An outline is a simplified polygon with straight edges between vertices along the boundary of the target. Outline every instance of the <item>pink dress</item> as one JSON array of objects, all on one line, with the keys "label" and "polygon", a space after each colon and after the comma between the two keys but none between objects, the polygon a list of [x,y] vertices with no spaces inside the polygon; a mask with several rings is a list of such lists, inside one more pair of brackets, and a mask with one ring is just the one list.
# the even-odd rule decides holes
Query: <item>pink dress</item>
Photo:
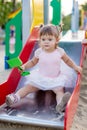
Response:
[{"label": "pink dress", "polygon": [[67,87],[66,84],[67,80],[68,82],[68,78],[65,72],[64,74],[61,70],[61,58],[64,54],[65,53],[64,49],[63,49],[59,47],[52,52],[46,52],[40,48],[35,51],[35,58],[36,56],[39,60],[37,69],[32,70],[30,75],[29,76],[29,84],[30,84],[42,90],[51,90],[55,88]]}]

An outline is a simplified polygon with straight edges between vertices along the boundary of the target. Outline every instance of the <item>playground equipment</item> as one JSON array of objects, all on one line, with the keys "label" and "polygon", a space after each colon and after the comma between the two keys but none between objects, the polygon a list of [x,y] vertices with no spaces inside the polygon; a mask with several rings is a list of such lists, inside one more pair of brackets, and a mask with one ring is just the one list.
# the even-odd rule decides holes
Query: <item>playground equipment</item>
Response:
[{"label": "playground equipment", "polygon": [[78,31],[79,27],[79,12],[78,5],[78,1],[73,0],[72,14],[71,21],[71,29],[73,36],[75,34],[76,35]]},{"label": "playground equipment", "polygon": [[[55,25],[59,25],[61,21],[61,0],[52,0],[50,4],[52,6],[53,10],[52,14],[53,12],[53,14],[52,17],[53,15],[51,22],[51,23]],[[56,15],[55,16],[55,14],[56,14]]]},{"label": "playground equipment", "polygon": [[22,15],[22,11],[20,10],[15,11],[14,13],[10,14],[9,18],[10,18],[6,25],[6,38],[5,39],[6,49],[5,53],[6,51],[5,58],[5,69],[8,69],[9,67],[6,61],[7,60],[18,56],[22,48],[22,29],[21,31],[22,23],[22,19],[21,21]]},{"label": "playground equipment", "polygon": [[[48,14],[49,15],[49,8],[48,10],[49,7],[49,2],[44,0],[37,0],[39,1],[35,0],[32,0],[32,4],[33,8],[32,7],[33,11],[32,9],[33,14],[32,17],[33,15],[33,19],[32,23],[30,31],[31,29],[32,31],[32,28],[36,27],[34,26],[39,26],[41,24],[46,24],[50,21],[48,20],[49,18]],[[52,18],[51,23],[55,25],[59,25],[59,24],[61,21],[61,0],[53,0],[50,2],[50,6],[51,5],[53,9],[51,10],[53,10],[52,13]],[[47,4],[48,6],[48,7],[46,6]],[[47,10],[48,12],[46,12]]]},{"label": "playground equipment", "polygon": [[36,26],[40,26],[39,25],[44,23],[44,4],[43,6],[44,1],[42,0],[37,0],[39,1],[35,0],[32,0],[33,12],[33,16],[32,14],[33,18],[33,19],[30,31]]}]

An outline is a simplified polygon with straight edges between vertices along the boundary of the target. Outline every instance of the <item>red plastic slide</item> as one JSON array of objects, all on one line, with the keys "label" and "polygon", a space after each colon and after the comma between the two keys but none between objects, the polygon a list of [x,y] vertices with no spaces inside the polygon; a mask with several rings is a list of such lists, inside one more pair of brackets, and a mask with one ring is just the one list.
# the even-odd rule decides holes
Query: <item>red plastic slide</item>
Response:
[{"label": "red plastic slide", "polygon": [[[64,125],[64,130],[70,130],[70,128],[72,124],[76,110],[78,106],[79,97],[80,89],[81,76],[82,75],[78,74],[78,77],[76,85],[71,97],[68,103],[65,114]],[[83,66],[83,60],[85,60],[85,58],[87,51],[87,45],[86,44],[82,44],[82,51],[80,61],[80,66],[84,67]]]}]

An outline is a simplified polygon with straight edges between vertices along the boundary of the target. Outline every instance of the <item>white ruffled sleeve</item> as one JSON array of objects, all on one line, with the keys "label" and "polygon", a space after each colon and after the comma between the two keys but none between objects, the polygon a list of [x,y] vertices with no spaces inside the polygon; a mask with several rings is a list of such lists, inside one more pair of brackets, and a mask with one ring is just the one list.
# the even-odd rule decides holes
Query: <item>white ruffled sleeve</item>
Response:
[{"label": "white ruffled sleeve", "polygon": [[41,52],[41,48],[40,48],[36,50],[34,56],[35,54],[36,59],[37,57],[38,59]]},{"label": "white ruffled sleeve", "polygon": [[65,50],[62,48],[58,47],[58,51],[60,55],[61,58],[65,53]]}]

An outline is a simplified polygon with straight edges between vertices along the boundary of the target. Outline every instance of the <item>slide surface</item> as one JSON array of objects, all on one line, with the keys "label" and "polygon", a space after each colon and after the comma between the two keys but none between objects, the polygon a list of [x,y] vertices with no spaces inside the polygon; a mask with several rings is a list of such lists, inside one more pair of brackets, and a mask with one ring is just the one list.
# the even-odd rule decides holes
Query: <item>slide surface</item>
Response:
[{"label": "slide surface", "polygon": [[[66,114],[68,117],[66,121],[67,123],[66,122],[66,126],[65,130],[86,130],[87,128],[87,106],[86,102],[87,96],[87,43],[85,44],[83,44],[82,49],[82,57],[83,57],[81,62],[82,68],[83,66],[83,70],[81,79],[81,83],[80,88],[78,83],[76,88],[77,89],[75,89],[70,101],[69,106],[67,108],[67,114]],[[74,118],[70,116],[70,115],[74,115]],[[74,106],[71,105],[74,103]],[[77,103],[78,101],[78,105]],[[72,121],[73,119],[73,123]],[[79,81],[79,78],[78,79]]]},{"label": "slide surface", "polygon": [[[0,85],[0,87],[3,89],[0,89],[0,105],[2,105],[1,107],[0,112],[0,120],[6,121],[9,122],[14,122],[14,121],[20,124],[32,124],[31,120],[33,120],[33,124],[35,125],[42,126],[46,127],[44,126],[55,128],[59,128],[61,129],[66,128],[67,122],[70,118],[68,116],[68,110],[70,114],[70,106],[71,105],[67,106],[66,112],[64,117],[64,114],[60,116],[55,111],[54,106],[51,106],[51,107],[48,112],[48,110],[44,111],[44,109],[42,108],[38,109],[37,106],[37,104],[35,104],[34,95],[30,95],[22,100],[21,101],[21,102],[15,105],[14,104],[12,109],[11,109],[6,106],[3,105],[2,104],[4,103],[6,95],[15,91],[20,88],[20,86],[22,87],[24,82],[26,81],[26,77],[22,78],[21,77],[19,72],[17,68],[13,69],[9,77],[6,82]],[[38,38],[38,33],[39,29],[38,28],[34,28],[21,53],[19,57],[23,62],[24,63],[31,58],[33,54],[33,50],[37,48]],[[71,42],[60,42],[59,46],[63,47],[68,55],[79,65],[81,61],[82,58],[83,60],[83,54],[81,58],[82,50],[82,46],[80,42],[75,42],[69,41]],[[76,93],[78,88],[79,88],[80,82],[80,77],[78,74],[78,79],[76,74],[73,70],[72,72],[72,81],[69,81],[68,85],[71,85],[69,91],[71,91],[71,89],[74,89],[74,92],[72,96],[75,96]],[[64,90],[67,91],[69,90]],[[77,96],[76,99],[78,96],[77,94]],[[27,107],[24,106],[26,105]],[[75,90],[74,88],[75,86]],[[72,100],[71,98],[70,100]],[[67,128],[66,130],[68,130]]]}]

